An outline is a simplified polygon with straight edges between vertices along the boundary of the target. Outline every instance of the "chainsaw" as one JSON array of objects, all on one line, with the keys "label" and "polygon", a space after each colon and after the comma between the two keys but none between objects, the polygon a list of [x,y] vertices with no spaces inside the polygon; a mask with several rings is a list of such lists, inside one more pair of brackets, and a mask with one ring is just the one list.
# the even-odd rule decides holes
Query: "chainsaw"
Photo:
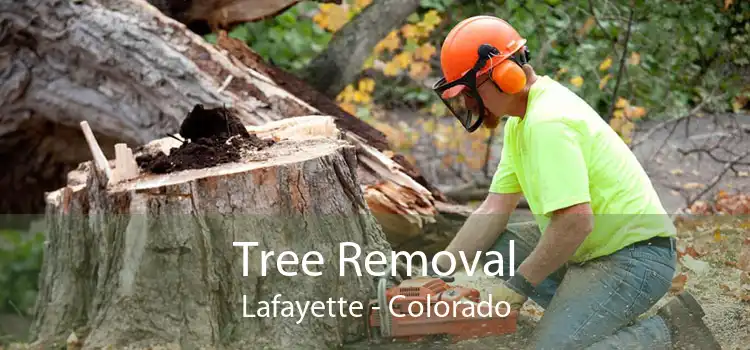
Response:
[{"label": "chainsaw", "polygon": [[370,300],[367,310],[368,318],[368,338],[371,342],[384,339],[412,342],[421,341],[428,337],[441,336],[448,337],[453,342],[482,337],[501,335],[516,332],[518,311],[508,309],[509,305],[500,301],[481,301],[479,290],[455,285],[451,286],[446,282],[453,282],[453,277],[418,277],[405,280],[399,284],[388,288],[389,281],[385,278],[378,279],[377,299]]}]

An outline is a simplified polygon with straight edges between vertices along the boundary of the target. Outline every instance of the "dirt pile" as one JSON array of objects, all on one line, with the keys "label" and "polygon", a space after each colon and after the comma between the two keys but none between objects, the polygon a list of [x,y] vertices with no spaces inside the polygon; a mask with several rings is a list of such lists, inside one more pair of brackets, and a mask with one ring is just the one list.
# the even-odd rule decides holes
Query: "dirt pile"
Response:
[{"label": "dirt pile", "polygon": [[243,124],[230,109],[223,108],[205,109],[203,105],[198,104],[187,116],[180,127],[179,133],[185,140],[180,147],[172,148],[168,156],[162,152],[155,154],[147,154],[137,157],[136,161],[141,168],[148,172],[160,174],[168,173],[190,169],[197,169],[211,167],[221,164],[240,160],[243,152],[262,150],[273,145],[275,141],[271,139],[261,139],[255,135],[248,133]]}]

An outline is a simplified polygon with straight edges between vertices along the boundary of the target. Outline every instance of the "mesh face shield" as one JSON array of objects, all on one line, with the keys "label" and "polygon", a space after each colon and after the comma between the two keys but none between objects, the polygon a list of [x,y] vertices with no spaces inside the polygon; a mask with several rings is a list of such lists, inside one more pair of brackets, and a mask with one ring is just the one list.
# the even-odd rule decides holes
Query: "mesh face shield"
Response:
[{"label": "mesh face shield", "polygon": [[433,90],[440,98],[453,115],[457,118],[462,125],[467,131],[472,132],[480,127],[485,116],[485,107],[477,89],[477,76],[479,71],[485,64],[489,58],[488,54],[482,55],[481,48],[479,58],[473,68],[466,72],[458,79],[448,83],[444,77],[434,84]]},{"label": "mesh face shield", "polygon": [[[472,132],[479,128],[488,112],[478,92],[477,77],[484,66],[494,56],[499,52],[493,47],[489,45],[481,45],[478,50],[479,56],[478,60],[472,68],[464,73],[460,78],[451,82],[446,82],[445,76],[433,85],[433,90],[440,98],[454,116],[458,119],[461,124],[468,132]],[[508,58],[520,66],[528,60],[528,53],[524,50],[522,50],[520,59],[516,57],[517,53]],[[490,74],[493,67],[490,67]],[[498,89],[502,91],[499,87],[495,84]]]}]

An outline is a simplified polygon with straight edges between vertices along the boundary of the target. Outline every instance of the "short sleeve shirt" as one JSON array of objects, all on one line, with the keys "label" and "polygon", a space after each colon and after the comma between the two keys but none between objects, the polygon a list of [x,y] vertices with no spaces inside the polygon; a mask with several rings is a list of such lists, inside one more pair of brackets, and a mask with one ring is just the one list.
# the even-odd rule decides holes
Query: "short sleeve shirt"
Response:
[{"label": "short sleeve shirt", "polygon": [[530,89],[526,114],[523,118],[510,117],[504,126],[503,145],[500,162],[494,175],[490,189],[494,193],[523,193],[542,231],[546,228],[554,211],[582,203],[589,202],[595,215],[594,229],[571,259],[579,262],[610,254],[630,244],[656,236],[675,237],[675,229],[644,170],[630,149],[606,122],[583,100],[573,92],[547,76],[540,76]]}]

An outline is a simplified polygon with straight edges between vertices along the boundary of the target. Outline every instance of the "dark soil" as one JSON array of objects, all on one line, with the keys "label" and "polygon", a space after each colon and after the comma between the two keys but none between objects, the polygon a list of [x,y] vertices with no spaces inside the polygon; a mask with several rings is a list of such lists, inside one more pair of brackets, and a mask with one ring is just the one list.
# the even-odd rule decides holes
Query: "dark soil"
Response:
[{"label": "dark soil", "polygon": [[211,167],[221,164],[238,161],[242,158],[242,151],[262,150],[273,145],[275,141],[271,139],[261,139],[253,134],[249,134],[242,123],[230,109],[222,108],[206,109],[199,103],[187,116],[180,127],[179,134],[187,140],[179,147],[171,149],[169,157],[163,153],[142,155],[136,158],[139,167],[149,172],[161,174],[190,169],[197,169]]}]

